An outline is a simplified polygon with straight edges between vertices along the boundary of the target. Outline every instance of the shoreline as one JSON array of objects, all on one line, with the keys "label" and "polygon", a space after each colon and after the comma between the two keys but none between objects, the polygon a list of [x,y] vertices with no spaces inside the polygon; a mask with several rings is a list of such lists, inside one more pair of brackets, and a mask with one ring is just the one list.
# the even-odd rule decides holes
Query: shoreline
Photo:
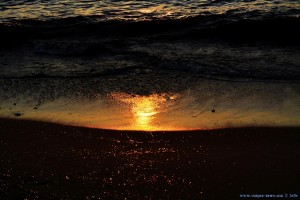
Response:
[{"label": "shoreline", "polygon": [[43,122],[0,118],[0,125],[1,133],[0,138],[1,148],[0,171],[1,199],[39,198],[46,199],[122,199],[126,198],[131,199],[241,199],[239,195],[244,194],[297,194],[300,163],[298,159],[300,155],[300,127],[265,127],[231,128],[215,130],[146,132],[140,131],[122,131],[106,130],[69,126]]},{"label": "shoreline", "polygon": [[53,126],[78,129],[83,129],[80,131],[90,131],[102,133],[107,132],[116,133],[120,132],[129,133],[151,134],[155,133],[159,134],[172,133],[184,133],[193,134],[201,132],[203,134],[218,134],[226,132],[242,130],[254,130],[259,129],[268,131],[278,129],[296,130],[300,130],[300,126],[294,125],[286,125],[288,126],[280,125],[259,125],[251,124],[243,126],[231,126],[225,127],[227,126],[221,127],[223,126],[212,128],[195,129],[163,130],[136,130],[124,129],[102,128],[90,126],[86,126],[78,124],[78,126],[76,123],[72,124],[62,123],[58,121],[50,121],[39,119],[22,118],[21,116],[8,117],[2,116],[0,118],[0,122],[5,121],[11,123],[29,123],[33,125],[44,124],[45,126],[49,126],[53,125]]}]

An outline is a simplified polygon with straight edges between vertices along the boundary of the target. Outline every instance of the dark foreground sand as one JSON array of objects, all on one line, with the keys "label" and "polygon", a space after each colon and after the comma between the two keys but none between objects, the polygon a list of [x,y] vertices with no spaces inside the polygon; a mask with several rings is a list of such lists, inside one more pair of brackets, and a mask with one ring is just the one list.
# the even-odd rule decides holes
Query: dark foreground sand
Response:
[{"label": "dark foreground sand", "polygon": [[300,164],[300,128],[243,128],[208,131],[172,132],[144,132],[116,131],[92,129],[58,125],[49,123],[7,119],[0,119],[0,199],[135,199],[247,199],[240,198],[240,194],[295,194],[299,196]]}]

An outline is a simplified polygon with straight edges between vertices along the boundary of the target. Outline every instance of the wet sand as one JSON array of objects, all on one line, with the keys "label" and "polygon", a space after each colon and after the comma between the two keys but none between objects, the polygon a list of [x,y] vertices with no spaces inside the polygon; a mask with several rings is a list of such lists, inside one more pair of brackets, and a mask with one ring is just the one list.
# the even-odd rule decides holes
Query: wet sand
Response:
[{"label": "wet sand", "polygon": [[41,122],[0,118],[0,141],[1,145],[0,170],[0,199],[136,199],[241,199],[240,194],[299,194],[300,164],[299,160],[300,152],[300,127],[280,128],[263,127],[257,128],[240,128],[204,131],[168,132],[149,132],[119,131],[83,128]]}]

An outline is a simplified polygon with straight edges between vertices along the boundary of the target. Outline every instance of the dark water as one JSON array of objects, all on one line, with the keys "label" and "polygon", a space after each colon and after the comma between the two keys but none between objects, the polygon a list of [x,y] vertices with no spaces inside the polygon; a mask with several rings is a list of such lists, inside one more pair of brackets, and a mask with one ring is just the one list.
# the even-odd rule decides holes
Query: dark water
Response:
[{"label": "dark water", "polygon": [[0,22],[1,43],[0,58],[0,77],[4,78],[41,76],[70,77],[95,76],[119,73],[137,69],[172,70],[182,71],[200,75],[208,78],[253,79],[296,81],[300,77],[299,65],[300,5],[299,1],[264,1],[258,0],[230,1],[72,1],[1,1]]}]

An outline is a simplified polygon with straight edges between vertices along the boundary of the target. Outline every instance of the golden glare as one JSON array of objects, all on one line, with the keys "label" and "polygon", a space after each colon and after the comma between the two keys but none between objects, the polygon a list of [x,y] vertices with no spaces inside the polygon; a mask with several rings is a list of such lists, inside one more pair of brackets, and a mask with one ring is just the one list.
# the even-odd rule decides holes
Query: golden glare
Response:
[{"label": "golden glare", "polygon": [[[262,106],[265,102],[264,98],[258,99],[254,102],[250,102],[248,98],[230,99],[226,96],[227,104],[219,105],[213,113],[211,109],[215,109],[215,101],[204,99],[201,101],[188,93],[182,94],[178,94],[164,93],[148,95],[135,95],[123,93],[113,93],[103,98],[99,98],[84,102],[70,99],[60,99],[45,103],[37,109],[31,109],[35,102],[28,101],[15,105],[13,110],[9,107],[13,104],[10,99],[2,104],[4,108],[0,109],[0,117],[16,118],[12,115],[12,111],[26,113],[20,118],[78,126],[107,129],[122,130],[159,131],[174,131],[208,129],[212,129],[228,127],[255,126],[291,126],[299,126],[299,109],[296,109],[300,101],[298,96],[275,106],[271,111],[268,107]],[[271,96],[267,96],[268,102]],[[208,93],[201,93],[202,96]]]},{"label": "golden glare", "polygon": [[151,128],[151,124],[152,120],[158,112],[154,110],[158,109],[157,108],[154,100],[150,98],[142,98],[135,102],[132,106],[132,112],[134,116],[135,120],[135,126],[138,128],[145,129],[143,130]]},{"label": "golden glare", "polygon": [[132,130],[160,130],[164,128],[159,125],[158,115],[164,112],[167,106],[167,101],[176,99],[176,95],[171,96],[167,94],[154,94],[147,96],[131,95],[123,93],[115,93],[111,96],[118,101],[124,103],[129,107],[132,120],[131,125],[130,125]]}]

